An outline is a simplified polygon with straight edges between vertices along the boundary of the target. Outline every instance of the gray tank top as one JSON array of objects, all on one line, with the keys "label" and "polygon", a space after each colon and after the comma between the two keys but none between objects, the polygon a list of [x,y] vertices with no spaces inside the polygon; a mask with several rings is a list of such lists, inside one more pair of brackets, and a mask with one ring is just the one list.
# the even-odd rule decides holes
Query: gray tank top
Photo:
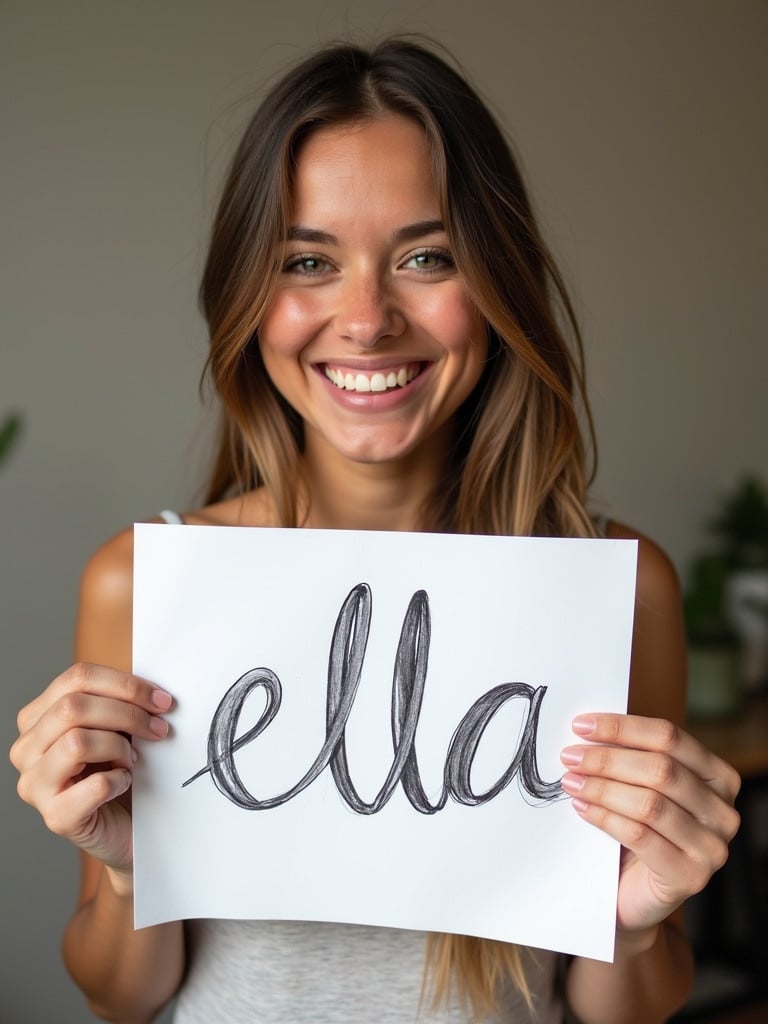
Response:
[{"label": "gray tank top", "polygon": [[[472,1015],[454,1001],[447,1010],[432,1014],[420,1006],[425,940],[424,932],[313,922],[199,920],[186,923],[188,971],[177,999],[174,1024],[343,1024],[406,1024],[423,1021],[427,1024],[468,1024]],[[511,983],[501,992],[501,1013],[491,1020],[513,1024],[562,1024],[563,1006],[556,993],[557,954],[524,949],[524,967],[534,1002],[533,1015]]]},{"label": "gray tank top", "polygon": [[[330,923],[236,920],[196,920],[186,922],[187,971],[176,1001],[174,1024],[407,1024],[419,1021],[432,1024],[468,1024],[472,1015],[455,1000],[446,1009],[432,1014],[421,1002],[426,934],[422,932]],[[560,957],[553,952],[527,949],[523,951],[525,974],[533,999],[533,1013],[511,982],[500,992],[500,1014],[494,1020],[508,1024],[563,1024],[563,1004],[557,992],[556,977]],[[181,516],[167,509],[160,516],[168,524],[184,524]]]}]

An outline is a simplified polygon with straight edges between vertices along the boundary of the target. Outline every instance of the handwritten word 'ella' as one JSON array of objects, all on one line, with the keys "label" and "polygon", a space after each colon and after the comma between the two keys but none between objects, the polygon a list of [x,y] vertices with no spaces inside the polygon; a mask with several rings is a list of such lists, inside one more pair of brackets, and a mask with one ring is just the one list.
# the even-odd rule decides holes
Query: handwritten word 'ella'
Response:
[{"label": "handwritten word 'ella'", "polygon": [[[207,764],[182,785],[186,786],[209,772],[217,789],[234,804],[247,810],[266,810],[286,803],[307,788],[329,765],[340,796],[358,814],[375,814],[388,802],[399,782],[413,808],[424,814],[432,814],[444,808],[449,796],[461,805],[476,806],[492,800],[518,776],[520,787],[535,800],[551,801],[563,793],[559,782],[545,783],[539,776],[536,757],[536,742],[539,714],[546,687],[533,688],[522,682],[505,683],[492,688],[471,705],[452,736],[445,761],[442,792],[435,803],[431,803],[422,785],[414,743],[425,689],[431,627],[427,592],[418,590],[409,602],[396,652],[392,692],[391,723],[394,759],[381,789],[372,802],[363,801],[350,778],[344,733],[361,678],[369,632],[371,613],[371,590],[364,582],[352,589],[342,606],[334,628],[329,656],[325,740],[309,770],[292,788],[277,796],[259,800],[247,790],[238,772],[234,756],[238,750],[255,740],[277,716],[282,698],[282,686],[277,676],[268,668],[255,668],[240,677],[225,694],[212,718],[207,747]],[[512,760],[497,782],[483,793],[474,793],[470,780],[472,765],[485,729],[504,704],[520,697],[528,702],[528,714]],[[236,739],[241,713],[250,694],[263,688],[267,703],[255,726]]]}]

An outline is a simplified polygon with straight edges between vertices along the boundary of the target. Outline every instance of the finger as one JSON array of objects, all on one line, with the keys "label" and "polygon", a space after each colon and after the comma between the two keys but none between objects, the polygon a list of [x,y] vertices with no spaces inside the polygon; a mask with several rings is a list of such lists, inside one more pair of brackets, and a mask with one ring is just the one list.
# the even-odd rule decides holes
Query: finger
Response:
[{"label": "finger", "polygon": [[666,720],[629,715],[595,713],[576,717],[573,722],[573,729],[579,736],[593,742],[666,754],[682,764],[702,780],[728,803],[733,803],[740,787],[740,777],[733,768],[676,725]]},{"label": "finger", "polygon": [[171,707],[172,697],[155,684],[132,674],[107,667],[84,662],[79,662],[54,679],[40,696],[21,709],[17,717],[19,732],[25,733],[58,701],[68,693],[89,693],[134,703],[148,710],[167,711]]},{"label": "finger", "polygon": [[92,839],[94,830],[98,825],[97,812],[104,806],[122,795],[130,788],[132,781],[131,772],[123,768],[114,768],[87,776],[48,802],[39,809],[48,830],[83,847]]},{"label": "finger", "polygon": [[701,825],[714,831],[727,841],[731,840],[739,825],[739,818],[731,804],[721,799],[711,787],[670,754],[600,745],[566,747],[561,753],[562,762],[572,771],[592,779],[587,790],[589,795],[579,794],[591,802],[604,803],[604,795],[610,788],[611,782],[625,783],[638,790],[637,799],[646,802],[662,797],[672,801]]},{"label": "finger", "polygon": [[74,729],[94,729],[120,732],[145,739],[160,739],[167,735],[169,727],[165,719],[152,713],[141,705],[110,697],[95,696],[86,692],[68,691],[48,708],[34,726],[16,741],[11,752],[12,761],[19,770],[26,768],[35,760],[45,754],[50,747],[68,732]]},{"label": "finger", "polygon": [[49,751],[20,776],[17,788],[20,797],[26,802],[40,809],[53,798],[72,785],[91,767],[108,765],[112,768],[123,768],[131,772],[137,756],[129,740],[119,733],[88,729],[72,729],[51,746]]},{"label": "finger", "polygon": [[[563,789],[579,801],[618,815],[622,818],[647,827],[681,851],[691,862],[702,862],[714,872],[724,861],[728,845],[736,829],[722,832],[705,826],[672,800],[655,790],[568,772],[562,780]],[[720,801],[723,809],[737,818],[736,812]]]},{"label": "finger", "polygon": [[600,805],[588,803],[578,796],[571,801],[581,817],[616,840],[639,858],[655,878],[654,885],[658,898],[664,902],[674,905],[704,888],[714,872],[723,866],[727,858],[728,844],[711,832],[705,850],[689,851],[683,850],[653,828],[649,823],[628,817]]}]

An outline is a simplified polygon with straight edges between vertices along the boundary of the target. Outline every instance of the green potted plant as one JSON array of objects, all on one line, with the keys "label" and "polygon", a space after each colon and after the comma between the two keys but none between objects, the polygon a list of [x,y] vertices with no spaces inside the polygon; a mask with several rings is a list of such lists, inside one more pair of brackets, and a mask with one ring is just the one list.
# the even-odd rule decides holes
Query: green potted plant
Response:
[{"label": "green potted plant", "polygon": [[720,512],[711,525],[712,532],[721,542],[726,560],[731,568],[768,568],[768,491],[756,477],[747,476],[733,492],[724,498]]},{"label": "green potted plant", "polygon": [[727,605],[728,564],[725,558],[718,552],[700,555],[693,564],[688,584],[684,593],[684,607],[688,649],[689,680],[688,709],[690,715],[697,718],[726,716],[735,713],[741,706],[743,691],[740,672],[740,640],[729,615]]},{"label": "green potted plant", "polygon": [[756,477],[746,477],[733,492],[725,497],[719,514],[712,524],[713,533],[719,539],[727,567],[726,592],[727,611],[742,645],[742,673],[746,690],[755,690],[768,683],[768,491]]},{"label": "green potted plant", "polygon": [[22,420],[19,414],[9,414],[0,426],[0,463],[5,461],[17,439],[21,429]]}]

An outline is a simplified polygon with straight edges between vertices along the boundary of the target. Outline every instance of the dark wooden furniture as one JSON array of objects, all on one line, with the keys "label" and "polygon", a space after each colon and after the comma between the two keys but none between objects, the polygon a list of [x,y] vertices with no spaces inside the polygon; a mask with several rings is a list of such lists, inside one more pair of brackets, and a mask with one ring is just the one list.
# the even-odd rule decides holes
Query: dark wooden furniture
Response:
[{"label": "dark wooden furniture", "polygon": [[[729,862],[711,881],[705,892],[690,901],[689,920],[701,982],[689,1006],[673,1019],[682,1022],[704,1021],[730,1007],[768,1004],[768,856],[759,841],[759,825],[768,813],[768,693],[763,692],[747,700],[738,715],[727,719],[689,722],[687,729],[706,746],[735,767],[742,777],[742,788],[736,803],[742,819],[741,829],[732,844]],[[707,996],[707,977],[733,980],[731,985],[718,986],[713,980]]]}]

